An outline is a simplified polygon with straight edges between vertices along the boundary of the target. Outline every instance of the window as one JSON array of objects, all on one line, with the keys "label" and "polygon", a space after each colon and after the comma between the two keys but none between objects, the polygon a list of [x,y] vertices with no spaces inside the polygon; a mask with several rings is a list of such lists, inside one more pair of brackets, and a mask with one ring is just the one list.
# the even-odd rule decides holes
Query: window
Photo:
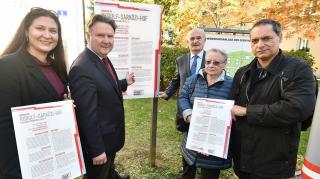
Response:
[{"label": "window", "polygon": [[309,50],[310,50],[308,46],[308,41],[309,43],[308,39],[300,38],[298,38],[298,50],[301,50],[309,52]]}]

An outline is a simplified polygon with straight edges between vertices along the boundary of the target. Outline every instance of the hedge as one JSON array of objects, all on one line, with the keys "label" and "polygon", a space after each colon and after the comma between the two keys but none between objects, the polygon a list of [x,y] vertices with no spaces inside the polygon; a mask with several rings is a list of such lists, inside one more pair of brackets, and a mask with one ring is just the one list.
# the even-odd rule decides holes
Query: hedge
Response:
[{"label": "hedge", "polygon": [[174,74],[176,67],[176,59],[183,54],[187,53],[189,52],[188,48],[170,47],[162,47],[161,52],[161,59],[160,68],[161,72],[160,77],[160,91],[164,91],[165,89],[169,84]]},{"label": "hedge", "polygon": [[[284,51],[284,54],[288,56],[295,57],[303,61],[308,64],[312,67],[315,63],[315,58],[308,52],[304,50],[295,50],[297,51],[292,50],[290,51]],[[316,68],[314,68],[312,69],[316,70]]]}]

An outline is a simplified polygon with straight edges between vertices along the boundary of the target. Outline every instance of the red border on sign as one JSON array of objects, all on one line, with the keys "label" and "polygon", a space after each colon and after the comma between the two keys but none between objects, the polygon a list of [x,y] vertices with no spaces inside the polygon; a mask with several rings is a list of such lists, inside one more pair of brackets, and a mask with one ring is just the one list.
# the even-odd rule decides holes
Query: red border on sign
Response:
[{"label": "red border on sign", "polygon": [[157,95],[157,92],[160,85],[158,79],[159,67],[160,63],[159,65],[159,59],[161,51],[162,32],[161,30],[162,28],[162,18],[163,12],[161,9],[160,22],[160,27],[159,31],[160,39],[159,37],[158,47],[155,52],[155,70],[154,87],[154,97],[158,96]]},{"label": "red border on sign", "polygon": [[118,8],[123,9],[127,9],[141,11],[148,11],[150,10],[138,8],[126,6],[123,6],[119,4],[115,3],[111,3],[99,2],[95,2],[95,4],[111,6],[116,6]]},{"label": "red border on sign", "polygon": [[305,159],[304,162],[304,164],[303,165],[312,171],[317,173],[320,174],[320,167],[316,165]]}]

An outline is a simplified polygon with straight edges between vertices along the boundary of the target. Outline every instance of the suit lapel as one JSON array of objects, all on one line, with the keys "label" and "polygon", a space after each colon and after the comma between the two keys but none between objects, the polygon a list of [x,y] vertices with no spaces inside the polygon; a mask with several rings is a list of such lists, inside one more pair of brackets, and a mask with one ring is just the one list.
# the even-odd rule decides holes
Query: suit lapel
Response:
[{"label": "suit lapel", "polygon": [[30,73],[41,85],[52,97],[58,100],[60,99],[60,98],[56,91],[47,78],[43,73],[39,67],[37,65],[33,58],[28,52],[24,51],[23,51],[21,55],[21,60],[22,58],[24,62]]},{"label": "suit lapel", "polygon": [[[88,49],[86,49],[88,54],[89,54],[91,59],[94,63],[96,67],[103,75],[107,80],[108,82],[114,89],[117,93],[120,98],[121,96],[120,91],[118,86],[115,82],[114,80],[105,67],[101,59],[95,54],[90,50]],[[114,70],[112,64],[111,66],[113,70]],[[117,74],[116,77],[117,81],[118,80],[117,78]],[[114,74],[116,74],[115,71],[114,72]]]},{"label": "suit lapel", "polygon": [[185,68],[187,71],[187,77],[189,77],[191,73],[190,70],[190,53],[188,53],[186,58],[187,62],[188,63],[184,63],[186,64],[186,68]]},{"label": "suit lapel", "polygon": [[201,65],[200,69],[204,68],[205,66],[205,59],[206,51],[204,51],[203,53],[202,62],[201,60]]}]

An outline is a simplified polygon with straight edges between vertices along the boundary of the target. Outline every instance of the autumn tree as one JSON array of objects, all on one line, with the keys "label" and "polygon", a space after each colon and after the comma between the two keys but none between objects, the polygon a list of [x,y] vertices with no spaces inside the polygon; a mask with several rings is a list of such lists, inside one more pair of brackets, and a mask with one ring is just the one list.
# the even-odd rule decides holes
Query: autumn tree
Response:
[{"label": "autumn tree", "polygon": [[300,33],[310,38],[314,38],[320,30],[320,0],[266,0],[262,1],[258,0],[247,0],[245,1],[239,1],[238,8],[239,6],[239,12],[238,10],[237,15],[243,23],[249,23],[249,24],[257,19],[265,18],[269,18],[277,20],[282,24],[284,30],[287,37],[291,37],[293,34]]},{"label": "autumn tree", "polygon": [[299,33],[303,34],[308,37],[314,38],[320,30],[320,0],[263,0],[265,1],[257,0],[181,0],[179,6],[177,18],[175,20],[175,35],[177,36],[176,41],[181,45],[185,44],[185,38],[186,34],[191,28],[196,27],[226,28],[239,29],[248,29],[251,27],[252,23],[259,19],[265,18],[269,18],[277,20],[282,24],[286,37],[290,37],[294,34]]},{"label": "autumn tree", "polygon": [[191,28],[198,27],[225,28],[230,28],[239,27],[240,24],[237,21],[237,17],[233,13],[237,8],[236,6],[238,1],[234,0],[185,0],[180,2],[178,11],[178,15],[175,21],[175,33],[177,37],[176,40],[179,44],[185,44],[186,34]]},{"label": "autumn tree", "polygon": [[320,0],[238,0],[120,0],[122,1],[148,3],[162,5],[163,9],[163,19],[162,23],[163,45],[178,45],[185,46],[187,32],[192,28],[197,27],[222,28],[235,29],[249,29],[256,20],[264,18],[269,18],[277,20],[282,24],[286,37],[290,37],[294,34],[299,33],[303,34],[307,37],[314,38],[320,30]]}]

